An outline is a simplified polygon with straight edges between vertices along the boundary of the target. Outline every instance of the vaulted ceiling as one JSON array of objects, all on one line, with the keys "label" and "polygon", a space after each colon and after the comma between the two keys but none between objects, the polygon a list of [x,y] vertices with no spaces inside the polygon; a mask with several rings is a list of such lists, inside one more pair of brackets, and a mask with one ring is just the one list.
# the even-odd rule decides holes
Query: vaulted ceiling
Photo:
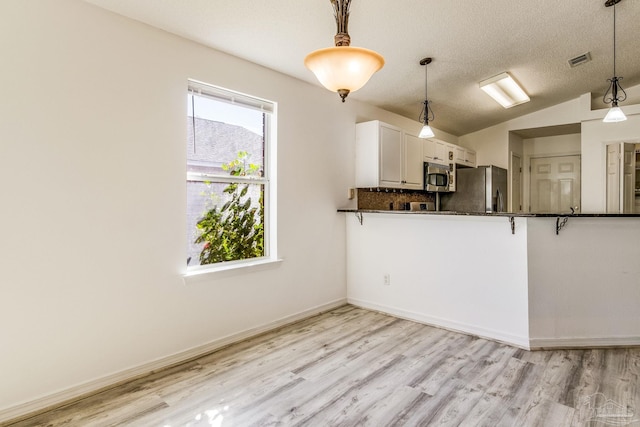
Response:
[{"label": "vaulted ceiling", "polygon": [[[385,57],[386,65],[360,90],[349,95],[347,101],[357,99],[417,120],[424,97],[424,69],[418,62],[425,57],[434,57],[429,69],[429,96],[435,114],[434,127],[458,136],[589,93],[593,93],[595,108],[607,107],[599,100],[608,86],[607,79],[613,76],[613,8],[604,6],[605,0],[353,0],[349,25],[352,45],[373,49]],[[329,0],[233,0],[85,0],[101,7],[319,86],[313,74],[303,66],[303,59],[310,51],[334,45],[335,23]],[[622,0],[617,6],[617,74],[624,77],[621,84],[626,87],[640,84],[640,0]],[[478,82],[508,70],[531,96],[531,102],[505,110],[478,88]],[[593,60],[573,69],[568,64],[568,60],[589,51]],[[336,94],[336,109],[341,102]]]}]

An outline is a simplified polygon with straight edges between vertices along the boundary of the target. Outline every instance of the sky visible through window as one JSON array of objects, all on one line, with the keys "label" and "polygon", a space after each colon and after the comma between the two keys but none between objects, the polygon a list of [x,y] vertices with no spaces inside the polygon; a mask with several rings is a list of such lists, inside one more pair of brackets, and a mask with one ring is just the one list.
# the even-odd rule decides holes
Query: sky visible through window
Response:
[{"label": "sky visible through window", "polygon": [[[200,118],[240,126],[258,135],[262,135],[263,131],[263,113],[259,111],[240,106],[236,106],[226,102],[218,101],[200,96],[195,96],[195,102],[196,118]],[[192,94],[188,95],[188,116],[192,116]]]}]

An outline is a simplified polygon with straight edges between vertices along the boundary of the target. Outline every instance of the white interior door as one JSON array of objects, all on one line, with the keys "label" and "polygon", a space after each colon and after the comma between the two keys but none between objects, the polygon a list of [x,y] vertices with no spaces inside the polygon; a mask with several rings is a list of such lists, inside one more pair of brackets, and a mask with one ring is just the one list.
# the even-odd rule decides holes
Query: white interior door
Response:
[{"label": "white interior door", "polygon": [[622,213],[634,213],[635,207],[635,176],[636,172],[635,165],[635,144],[624,143],[622,149],[623,153],[622,158],[622,169],[623,173],[622,182]]},{"label": "white interior door", "polygon": [[576,211],[580,211],[580,156],[576,155],[566,156],[531,158],[530,211],[536,213],[570,213],[572,206]]},{"label": "white interior door", "polygon": [[635,176],[636,172],[635,167],[635,144],[623,143],[616,143],[607,145],[607,213],[635,213]]},{"label": "white interior door", "polygon": [[522,164],[521,157],[513,153],[512,152],[511,159],[511,191],[510,204],[511,202],[510,212],[522,212]]},{"label": "white interior door", "polygon": [[621,178],[620,169],[620,143],[607,145],[606,163],[607,165],[606,169],[607,175],[606,181],[607,195],[606,199],[607,201],[607,213],[620,213],[620,176]]}]

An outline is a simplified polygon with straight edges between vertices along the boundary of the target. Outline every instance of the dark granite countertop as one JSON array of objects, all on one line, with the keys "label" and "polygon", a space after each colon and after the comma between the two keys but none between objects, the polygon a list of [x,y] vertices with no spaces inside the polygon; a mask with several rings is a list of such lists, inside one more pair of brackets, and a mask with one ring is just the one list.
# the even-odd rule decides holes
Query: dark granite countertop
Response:
[{"label": "dark granite countertop", "polygon": [[374,210],[352,209],[338,209],[338,212],[355,213],[391,214],[408,215],[443,215],[466,216],[482,216],[505,217],[530,217],[534,218],[555,217],[566,217],[589,218],[597,217],[614,218],[640,218],[640,214],[618,214],[596,213],[577,213],[573,214],[569,213],[513,213],[503,212],[497,213],[475,212],[438,211],[418,211],[396,210]]}]

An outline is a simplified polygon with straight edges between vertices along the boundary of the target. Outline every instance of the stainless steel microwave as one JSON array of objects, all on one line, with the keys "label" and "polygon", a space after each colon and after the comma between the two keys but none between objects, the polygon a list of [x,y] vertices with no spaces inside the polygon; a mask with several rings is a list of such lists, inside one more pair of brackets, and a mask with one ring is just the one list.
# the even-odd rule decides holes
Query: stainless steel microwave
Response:
[{"label": "stainless steel microwave", "polygon": [[451,186],[453,183],[451,169],[449,166],[427,162],[424,162],[424,190],[430,192],[448,192],[452,191]]}]

